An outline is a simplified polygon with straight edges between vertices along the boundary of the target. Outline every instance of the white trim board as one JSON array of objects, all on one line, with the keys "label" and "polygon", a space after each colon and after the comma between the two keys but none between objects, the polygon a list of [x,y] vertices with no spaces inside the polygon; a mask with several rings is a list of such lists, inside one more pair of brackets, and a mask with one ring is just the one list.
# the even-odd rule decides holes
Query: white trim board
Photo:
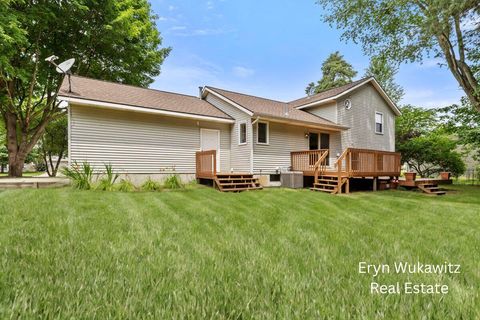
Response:
[{"label": "white trim board", "polygon": [[380,85],[376,80],[376,79],[372,77],[364,81],[345,91],[344,91],[337,95],[332,97],[316,101],[303,105],[297,107],[295,108],[299,110],[315,106],[322,105],[326,103],[336,101],[341,97],[370,82],[372,82],[373,85],[391,108],[397,116],[401,115],[400,111],[396,105],[388,96]]},{"label": "white trim board", "polygon": [[84,99],[62,96],[58,96],[58,99],[77,105],[91,106],[96,107],[100,107],[109,109],[129,111],[142,113],[155,114],[183,118],[216,122],[225,123],[233,123],[236,122],[232,119],[226,119],[214,117],[191,114],[184,113],[171,111],[148,108],[132,106],[122,104],[106,102]]},{"label": "white trim board", "polygon": [[254,113],[242,106],[229,99],[217,92],[207,87],[204,87],[202,91],[202,97],[204,96],[205,92],[211,93],[211,94],[235,107],[240,110],[249,115],[249,116],[253,116],[255,114]]}]

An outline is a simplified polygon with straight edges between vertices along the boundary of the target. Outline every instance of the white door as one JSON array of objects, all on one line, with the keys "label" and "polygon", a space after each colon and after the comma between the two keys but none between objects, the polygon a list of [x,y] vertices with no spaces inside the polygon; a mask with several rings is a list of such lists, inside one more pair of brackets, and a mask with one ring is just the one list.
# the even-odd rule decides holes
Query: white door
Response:
[{"label": "white door", "polygon": [[204,151],[212,150],[216,150],[216,164],[217,172],[220,172],[220,130],[208,129],[202,129],[204,128],[200,129],[201,137],[201,150]]}]

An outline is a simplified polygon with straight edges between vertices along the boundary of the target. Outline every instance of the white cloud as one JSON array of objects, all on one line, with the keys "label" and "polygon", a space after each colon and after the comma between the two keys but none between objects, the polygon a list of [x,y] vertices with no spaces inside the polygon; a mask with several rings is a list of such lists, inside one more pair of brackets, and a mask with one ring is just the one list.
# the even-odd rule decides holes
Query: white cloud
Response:
[{"label": "white cloud", "polygon": [[171,31],[182,31],[187,29],[187,27],[185,26],[174,26],[168,29]]},{"label": "white cloud", "polygon": [[190,29],[184,26],[176,26],[178,27],[173,27],[168,30],[170,32],[176,36],[186,36],[184,37],[193,36],[207,36],[220,35],[233,32],[222,28],[206,28]]},{"label": "white cloud", "polygon": [[177,9],[177,7],[172,5],[169,5],[168,8],[169,11],[173,11]]},{"label": "white cloud", "polygon": [[233,66],[232,73],[236,76],[242,78],[246,78],[251,76],[256,72],[252,69],[240,66],[235,66],[234,68]]},{"label": "white cloud", "polygon": [[210,0],[206,2],[207,9],[211,10],[214,9],[214,2]]},{"label": "white cloud", "polygon": [[168,18],[163,16],[159,16],[158,19],[158,21],[164,22],[162,21],[168,21],[169,19]]}]

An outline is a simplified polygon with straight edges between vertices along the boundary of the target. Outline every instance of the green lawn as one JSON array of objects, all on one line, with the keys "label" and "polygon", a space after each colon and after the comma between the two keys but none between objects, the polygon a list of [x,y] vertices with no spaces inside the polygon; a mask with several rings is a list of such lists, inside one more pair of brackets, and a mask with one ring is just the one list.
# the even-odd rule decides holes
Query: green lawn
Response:
[{"label": "green lawn", "polygon": [[[23,177],[33,177],[38,176],[46,172],[23,172]],[[8,173],[6,172],[4,173],[0,173],[0,177],[7,177],[8,175]]]},{"label": "green lawn", "polygon": [[[187,318],[249,319],[254,318],[355,318],[475,319],[480,319],[480,187],[452,186],[455,191],[443,197],[433,197],[414,192],[391,191],[334,196],[302,190],[273,189],[237,194],[223,194],[208,188],[156,193],[87,192],[64,189],[15,190],[0,192],[0,318],[54,318],[63,319],[152,318],[156,319]],[[433,275],[410,275],[386,274],[376,277],[358,273],[359,261],[392,264],[399,261],[461,264],[461,274]],[[370,282],[390,283],[408,281],[448,284],[450,292],[445,295],[382,295],[370,293]]]}]

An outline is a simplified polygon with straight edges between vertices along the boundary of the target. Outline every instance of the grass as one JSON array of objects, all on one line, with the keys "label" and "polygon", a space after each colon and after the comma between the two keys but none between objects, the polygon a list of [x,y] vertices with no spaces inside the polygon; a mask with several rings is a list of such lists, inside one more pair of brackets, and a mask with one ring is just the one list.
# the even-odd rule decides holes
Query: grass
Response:
[{"label": "grass", "polygon": [[[0,318],[108,319],[130,319],[213,318],[217,319],[282,318],[314,319],[325,318],[355,318],[480,319],[480,187],[450,186],[454,191],[443,197],[433,197],[413,192],[391,191],[334,196],[302,190],[273,189],[237,194],[223,194],[208,188],[190,187],[185,190],[160,193],[140,192],[136,193],[76,191],[69,188],[59,189],[15,190],[0,192]],[[451,292],[446,295],[373,295],[368,291],[372,276],[358,273],[359,261],[392,264],[396,261],[461,264],[461,275],[412,275],[384,274],[374,280],[384,284],[405,281],[448,284]]]},{"label": "grass", "polygon": [[[23,172],[23,177],[33,177],[38,176],[45,173],[46,172]],[[0,177],[8,177],[8,173],[6,172],[4,173],[0,173]]]}]

